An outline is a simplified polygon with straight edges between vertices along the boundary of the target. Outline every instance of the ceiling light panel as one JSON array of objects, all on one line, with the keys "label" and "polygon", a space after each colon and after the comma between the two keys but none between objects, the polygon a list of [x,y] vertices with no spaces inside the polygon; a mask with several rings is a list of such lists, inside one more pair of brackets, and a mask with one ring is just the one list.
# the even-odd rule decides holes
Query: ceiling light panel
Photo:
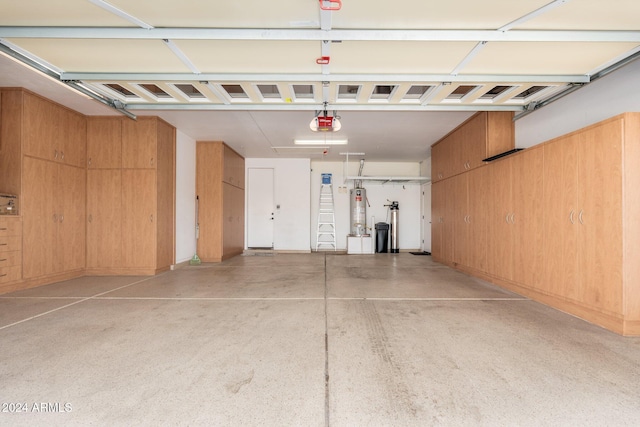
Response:
[{"label": "ceiling light panel", "polygon": [[174,1],[142,0],[109,0],[109,3],[146,22],[157,27],[194,27],[217,28],[286,28],[297,22],[312,22],[318,20],[318,5],[317,1],[280,0],[276,3],[262,1],[250,2],[222,1],[182,0],[178,4]]},{"label": "ceiling light panel", "polygon": [[320,68],[316,63],[319,47],[318,41],[260,41],[238,40],[173,40],[202,73],[320,73]]},{"label": "ceiling light panel", "polygon": [[59,0],[53,1],[31,0],[22,0],[18,1],[1,1],[0,25],[5,26],[99,26],[126,27],[131,25],[131,23],[85,0]]},{"label": "ceiling light panel", "polygon": [[617,0],[613,2],[598,0],[584,0],[582,1],[568,1],[564,4],[517,27],[514,29],[547,30],[560,28],[568,30],[609,30],[614,28],[618,30],[640,30],[640,3],[636,0]]},{"label": "ceiling light panel", "polygon": [[435,74],[448,74],[468,53],[477,44],[473,42],[421,42],[363,41],[346,41],[342,43],[332,45],[331,52],[331,73],[370,73]]},{"label": "ceiling light panel", "polygon": [[445,2],[438,2],[419,0],[406,0],[391,2],[377,2],[373,3],[369,0],[351,0],[344,2],[340,13],[333,13],[333,28],[382,29],[398,28],[403,29],[414,29],[418,28],[427,29],[461,29],[465,28],[478,29],[497,28],[547,4],[551,0],[524,0],[520,1],[504,0],[489,0],[480,2],[475,0],[449,0]]},{"label": "ceiling light panel", "polygon": [[175,72],[182,73],[191,71],[165,45],[161,40],[134,40],[120,39],[116,40],[94,39],[89,40],[77,39],[10,39],[9,41],[64,70],[71,70],[89,72]]},{"label": "ceiling light panel", "polygon": [[461,74],[557,74],[588,74],[612,58],[628,52],[637,47],[639,43],[612,43],[540,42],[536,43],[528,42],[493,42],[486,45],[478,55],[471,60],[461,72]]}]

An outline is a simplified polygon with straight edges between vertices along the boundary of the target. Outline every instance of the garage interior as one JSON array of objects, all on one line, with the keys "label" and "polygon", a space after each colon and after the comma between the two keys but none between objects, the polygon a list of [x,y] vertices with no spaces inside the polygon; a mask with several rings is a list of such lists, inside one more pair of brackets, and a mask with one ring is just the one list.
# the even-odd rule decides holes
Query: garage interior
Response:
[{"label": "garage interior", "polygon": [[[27,425],[143,424],[219,425],[633,425],[640,414],[636,400],[640,392],[640,267],[634,263],[640,249],[637,157],[640,153],[640,35],[638,2],[623,0],[613,5],[587,0],[458,2],[434,4],[412,0],[391,3],[338,0],[229,3],[74,0],[54,2],[0,2],[0,201],[0,324],[3,394],[0,424]],[[376,224],[392,222],[392,203],[399,204],[398,253],[375,253]],[[331,174],[331,243],[321,249],[322,188]],[[366,188],[366,213],[354,236],[351,190]]]}]

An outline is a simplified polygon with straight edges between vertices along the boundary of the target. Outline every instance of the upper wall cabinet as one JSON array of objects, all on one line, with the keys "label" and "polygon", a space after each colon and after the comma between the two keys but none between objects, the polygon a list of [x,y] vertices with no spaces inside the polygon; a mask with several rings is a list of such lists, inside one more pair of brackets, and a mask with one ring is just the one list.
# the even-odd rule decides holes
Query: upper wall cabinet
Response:
[{"label": "upper wall cabinet", "polygon": [[224,155],[224,162],[223,166],[224,170],[223,177],[223,182],[225,182],[239,188],[244,188],[245,184],[244,165],[244,159],[232,149],[226,145],[223,145]]},{"label": "upper wall cabinet", "polygon": [[513,149],[515,145],[515,131],[512,112],[479,112],[473,116],[432,146],[432,181],[436,181],[450,177],[482,165],[484,159]]},{"label": "upper wall cabinet", "polygon": [[23,151],[25,155],[58,162],[74,166],[84,167],[86,154],[86,120],[84,116],[28,92],[23,92]]},{"label": "upper wall cabinet", "polygon": [[156,138],[158,135],[158,121],[154,118],[141,117],[136,120],[124,120],[122,123],[122,167],[126,169],[155,169],[157,164],[157,149]]},{"label": "upper wall cabinet", "polygon": [[89,169],[120,169],[122,162],[122,118],[118,117],[89,117],[87,124],[87,165]]}]

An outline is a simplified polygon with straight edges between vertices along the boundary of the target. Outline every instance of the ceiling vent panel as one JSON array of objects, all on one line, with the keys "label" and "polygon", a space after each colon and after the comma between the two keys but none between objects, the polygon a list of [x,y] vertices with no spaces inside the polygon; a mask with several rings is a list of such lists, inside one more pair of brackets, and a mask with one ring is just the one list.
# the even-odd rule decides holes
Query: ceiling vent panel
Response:
[{"label": "ceiling vent panel", "polygon": [[222,87],[227,93],[230,98],[235,99],[248,99],[249,97],[248,95],[242,87],[241,85],[237,84],[223,84]]},{"label": "ceiling vent panel", "polygon": [[112,91],[115,92],[122,97],[127,98],[139,98],[136,94],[117,83],[107,83],[103,85],[103,86]]},{"label": "ceiling vent panel", "polygon": [[197,88],[190,84],[175,84],[174,86],[185,95],[190,99],[201,99],[205,98],[205,97]]},{"label": "ceiling vent panel", "polygon": [[307,84],[295,84],[291,86],[293,87],[293,92],[295,96],[296,100],[309,99],[314,99],[315,95],[314,94],[314,90],[313,85]]},{"label": "ceiling vent panel", "polygon": [[258,84],[257,86],[258,90],[263,98],[264,99],[272,99],[270,100],[276,99],[281,100],[281,95],[276,84]]},{"label": "ceiling vent panel", "polygon": [[154,84],[140,84],[139,86],[147,91],[157,98],[160,99],[169,99],[173,97],[163,90],[158,86]]}]

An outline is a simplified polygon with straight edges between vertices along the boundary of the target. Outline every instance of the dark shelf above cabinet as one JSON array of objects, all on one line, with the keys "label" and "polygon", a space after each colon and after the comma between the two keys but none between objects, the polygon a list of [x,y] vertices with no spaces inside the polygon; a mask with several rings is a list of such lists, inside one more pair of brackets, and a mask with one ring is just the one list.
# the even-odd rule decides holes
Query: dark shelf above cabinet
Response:
[{"label": "dark shelf above cabinet", "polygon": [[482,162],[490,162],[506,156],[510,155],[519,151],[523,150],[523,148],[517,148],[510,150],[493,156],[482,160],[484,161]]}]

